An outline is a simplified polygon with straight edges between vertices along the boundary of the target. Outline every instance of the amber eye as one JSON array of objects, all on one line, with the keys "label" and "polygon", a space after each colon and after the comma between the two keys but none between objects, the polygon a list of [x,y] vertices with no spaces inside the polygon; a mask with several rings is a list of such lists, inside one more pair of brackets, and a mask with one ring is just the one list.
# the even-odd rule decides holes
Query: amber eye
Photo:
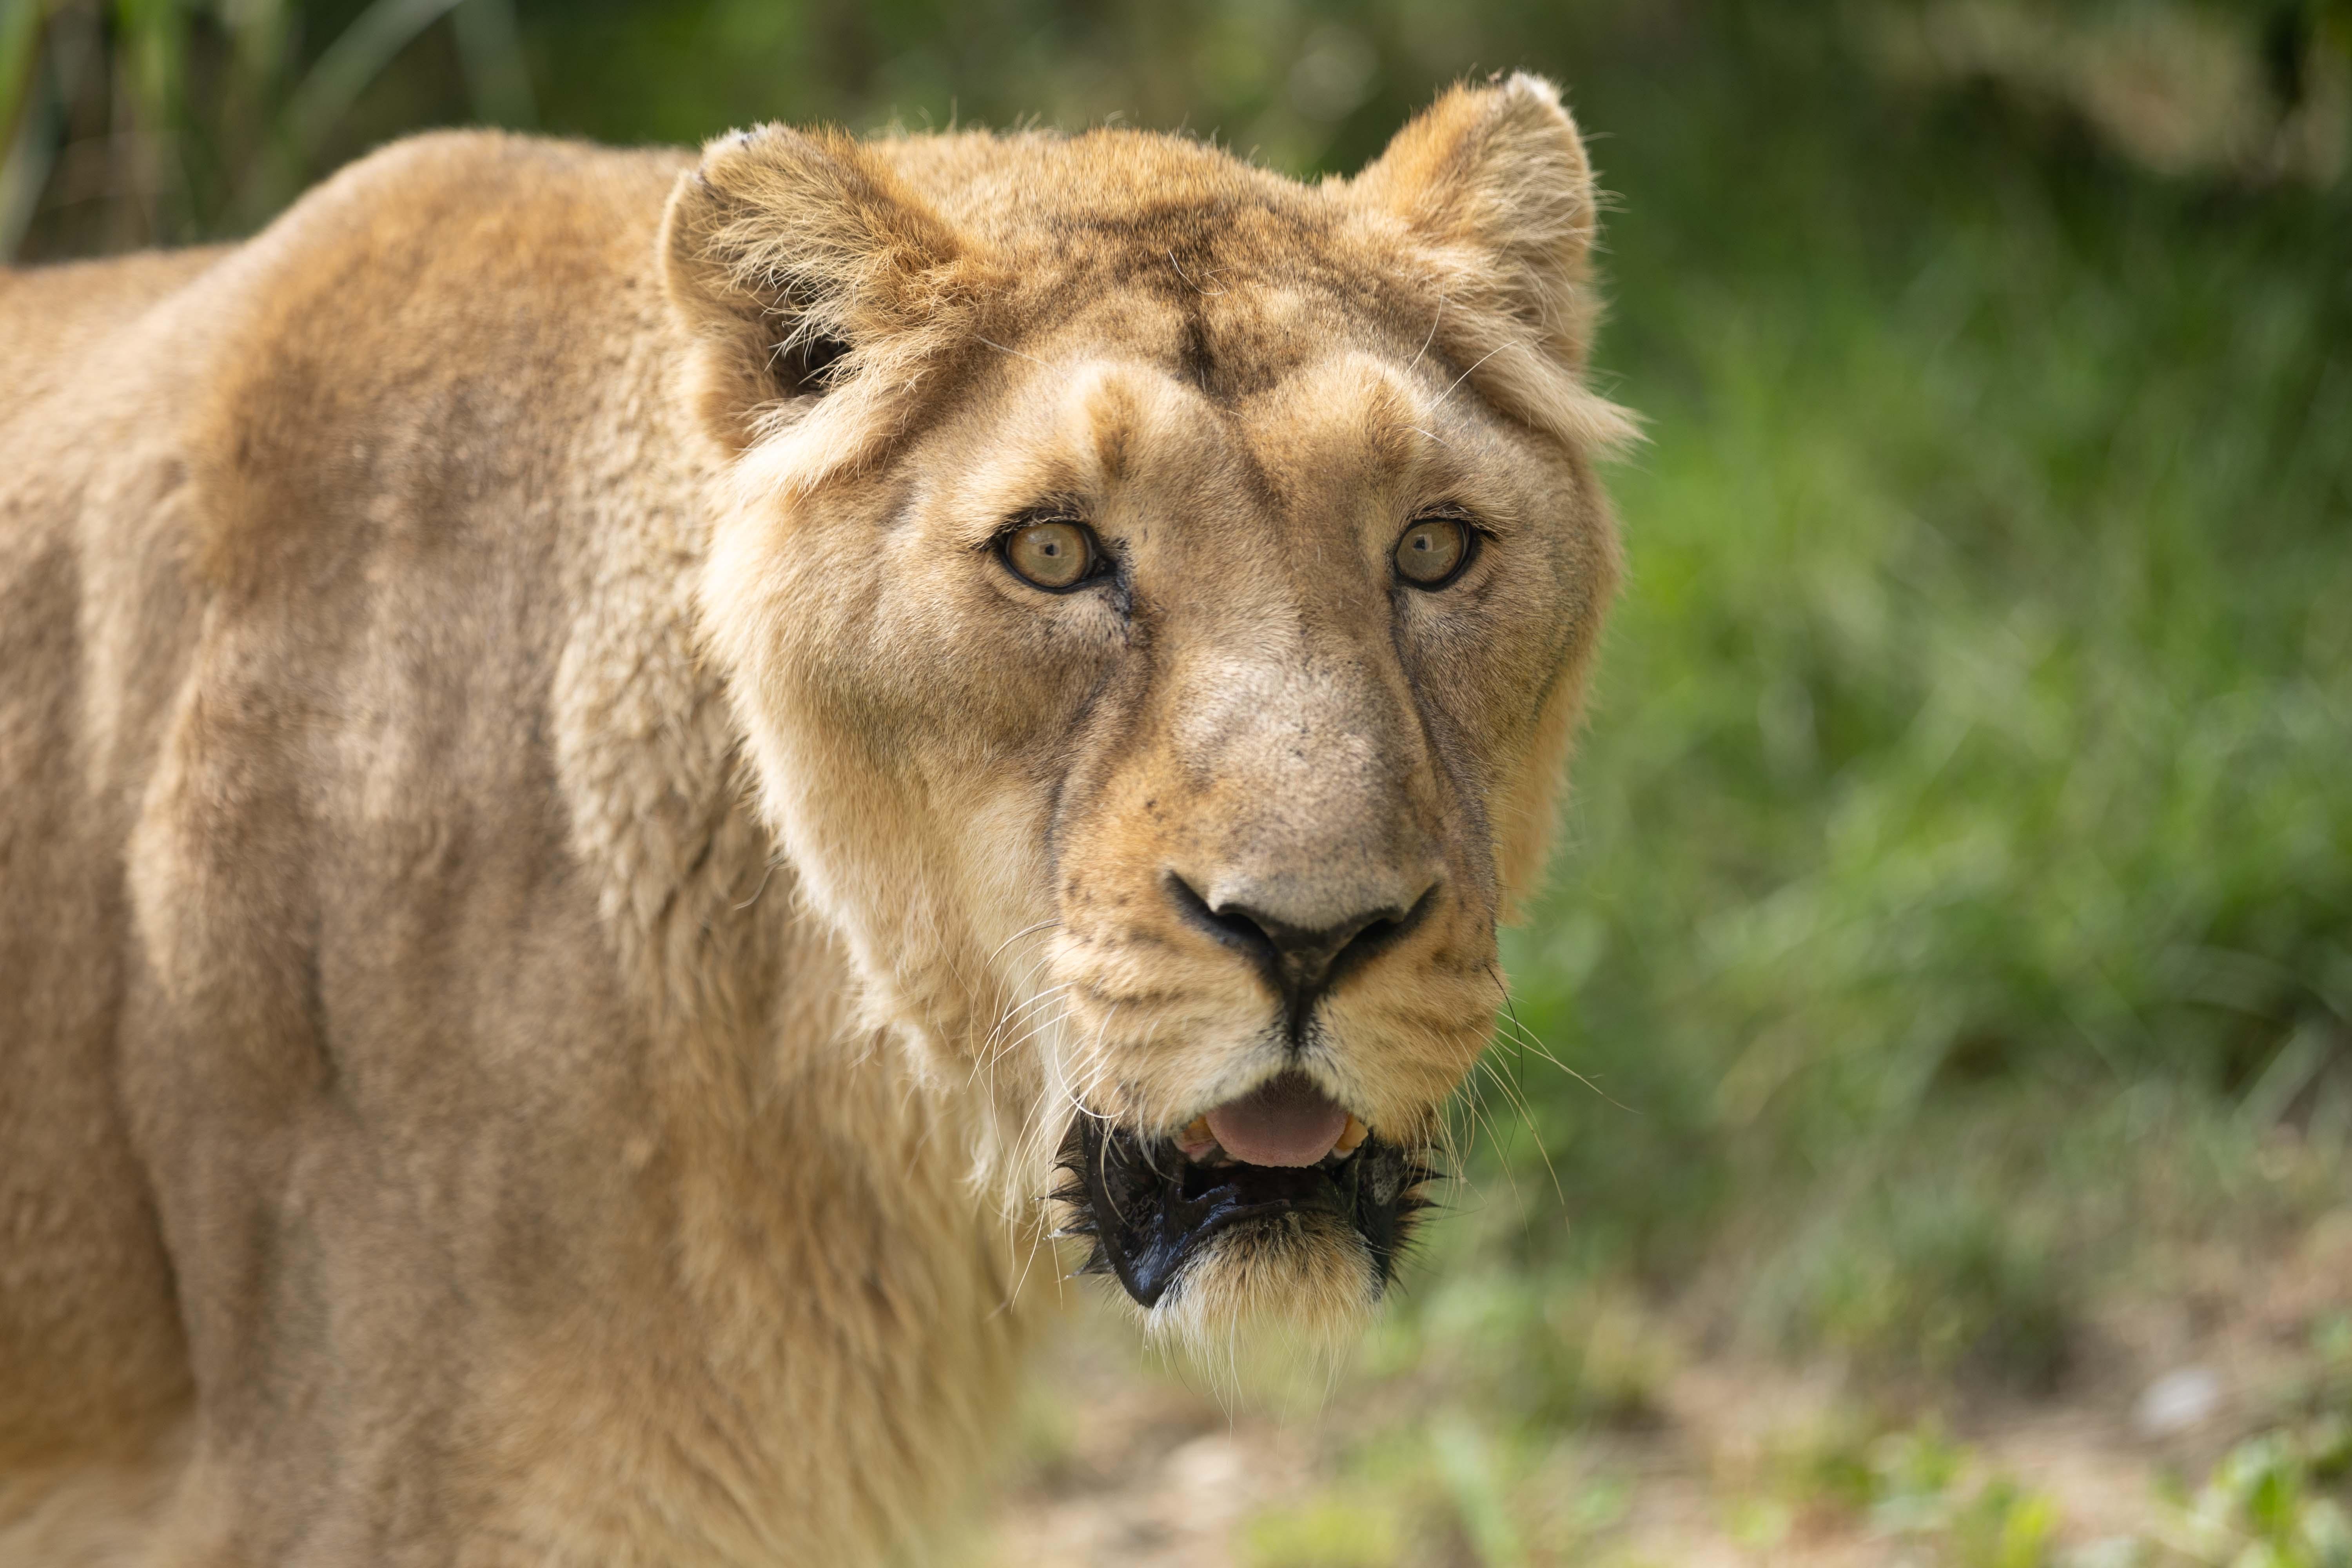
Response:
[{"label": "amber eye", "polygon": [[1057,591],[1075,586],[1092,574],[1099,556],[1090,529],[1068,519],[1047,519],[1026,524],[1005,536],[1001,549],[1005,563],[1018,575],[1036,587]]},{"label": "amber eye", "polygon": [[1406,581],[1418,587],[1437,588],[1450,582],[1466,562],[1472,550],[1473,536],[1467,522],[1457,517],[1440,514],[1416,518],[1401,537],[1392,553],[1397,571]]}]

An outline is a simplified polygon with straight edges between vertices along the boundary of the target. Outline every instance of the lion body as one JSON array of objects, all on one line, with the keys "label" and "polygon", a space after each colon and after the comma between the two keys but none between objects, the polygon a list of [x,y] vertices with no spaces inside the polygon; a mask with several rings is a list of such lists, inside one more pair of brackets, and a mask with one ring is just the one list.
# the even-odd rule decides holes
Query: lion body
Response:
[{"label": "lion body", "polygon": [[[840,1035],[842,965],[749,817],[725,708],[688,626],[704,444],[681,424],[653,237],[680,159],[473,137],[416,142],[344,177],[267,236],[228,255],[95,264],[9,279],[0,296],[6,448],[22,458],[0,482],[0,1561],[43,1561],[6,1532],[61,1542],[135,1495],[152,1508],[154,1563],[841,1561],[888,1532],[929,1470],[959,1471],[1013,1351],[1006,1237],[983,1225],[949,1151],[887,1075],[814,1049]],[[205,441],[276,443],[236,494]],[[837,1411],[820,1444],[762,1415]],[[77,1492],[93,1467],[118,1470],[128,1491]]]},{"label": "lion body", "polygon": [[[422,137],[350,168],[240,247],[0,276],[0,1563],[185,1565],[856,1563],[918,1540],[978,1473],[1019,1358],[1056,1112],[1166,1128],[1262,1080],[1285,1047],[1387,1137],[1424,1145],[1495,1005],[1493,921],[1533,879],[1615,552],[1587,456],[1622,426],[1580,388],[1590,173],[1551,89],[1522,79],[1444,100],[1357,187],[1301,187],[1168,137],[732,138],[694,159],[478,133]],[[1177,861],[1319,914],[1398,879],[1397,946],[1277,1047],[1259,981],[1154,902]],[[1345,1233],[1290,1226],[1212,1252],[1158,1319],[1186,1332],[1248,1310],[1353,1322],[1383,1283]],[[1095,507],[1120,584],[1042,598],[988,555],[992,530],[1034,496]],[[1485,507],[1501,555],[1451,601],[1388,585],[1388,510],[1422,491]]]}]

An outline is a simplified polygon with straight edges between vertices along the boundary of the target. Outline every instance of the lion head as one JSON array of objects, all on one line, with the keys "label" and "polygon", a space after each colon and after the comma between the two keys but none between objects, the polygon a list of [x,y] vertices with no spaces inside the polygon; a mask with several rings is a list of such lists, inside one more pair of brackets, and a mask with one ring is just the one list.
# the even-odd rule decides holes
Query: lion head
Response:
[{"label": "lion head", "polygon": [[715,142],[674,195],[664,236],[667,290],[698,341],[695,396],[731,467],[700,590],[708,638],[732,685],[764,809],[816,912],[838,931],[864,981],[870,1019],[908,1041],[929,1078],[986,1107],[971,1135],[1010,1194],[1055,1194],[1104,1268],[1163,1327],[1199,1329],[1268,1313],[1306,1325],[1354,1319],[1387,1283],[1449,1099],[1486,1044],[1502,995],[1495,930],[1538,878],[1589,661],[1619,567],[1593,458],[1629,425],[1584,384],[1595,203],[1588,161],[1554,88],[1522,76],[1444,96],[1357,177],[1303,186],[1192,141],[1125,132],[856,141],[772,128]]}]

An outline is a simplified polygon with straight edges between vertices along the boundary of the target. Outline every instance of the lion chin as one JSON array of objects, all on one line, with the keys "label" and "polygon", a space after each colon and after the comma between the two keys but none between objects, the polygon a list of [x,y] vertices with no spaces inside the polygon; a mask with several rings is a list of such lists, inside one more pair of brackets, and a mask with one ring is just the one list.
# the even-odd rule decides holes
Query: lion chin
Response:
[{"label": "lion chin", "polygon": [[1155,1339],[1217,1360],[1246,1335],[1341,1346],[1396,1281],[1433,1184],[1445,1109],[1486,1047],[1504,993],[1495,934],[1536,883],[1619,556],[1595,462],[1632,426],[1586,384],[1596,198],[1581,141],[1551,85],[1523,75],[1448,91],[1357,176],[1303,185],[1192,140],[1119,130],[878,138],[763,126],[688,154],[476,133],[421,137],[358,161],[240,245],[0,277],[0,1563],[845,1564],[918,1557],[991,1460],[1056,1258],[1106,1279]]},{"label": "lion chin", "polygon": [[[1305,1163],[1265,1165],[1237,1158],[1216,1142],[1203,1116],[1192,1140],[1151,1139],[1080,1113],[1070,1123],[1058,1163],[1065,1180],[1053,1195],[1067,1215],[1058,1235],[1087,1243],[1080,1273],[1111,1276],[1142,1311],[1153,1337],[1202,1350],[1222,1335],[1278,1325],[1320,1343],[1339,1343],[1360,1325],[1396,1274],[1414,1214],[1429,1205],[1422,1189],[1435,1174],[1418,1156],[1371,1134],[1351,1115],[1334,1147]],[[1319,1098],[1311,1088],[1293,1088],[1277,1079],[1269,1097],[1297,1100]]]}]

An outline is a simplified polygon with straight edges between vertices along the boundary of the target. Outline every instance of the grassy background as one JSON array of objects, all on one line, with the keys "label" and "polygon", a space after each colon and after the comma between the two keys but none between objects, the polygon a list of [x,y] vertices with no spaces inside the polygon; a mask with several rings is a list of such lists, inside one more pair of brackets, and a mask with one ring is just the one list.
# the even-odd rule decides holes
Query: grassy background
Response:
[{"label": "grassy background", "polygon": [[[1298,173],[1353,168],[1446,79],[1524,65],[1565,81],[1614,199],[1601,376],[1651,421],[1652,443],[1613,474],[1633,571],[1609,646],[1554,892],[1509,945],[1517,1029],[1465,1111],[1483,1137],[1438,1256],[1373,1349],[1373,1375],[1423,1380],[1461,1419],[1374,1424],[1347,1474],[1369,1487],[1411,1455],[1454,1561],[1527,1561],[1546,1491],[1489,1482],[1548,1435],[1643,1419],[1678,1358],[1722,1350],[1833,1362],[1882,1405],[2062,1394],[2096,1373],[2108,1302],[2164,1299],[2200,1247],[2253,1247],[2342,1202],[2352,1121],[2352,8],[2336,0],[1854,4],[942,0],[126,0],[106,6],[6,0],[0,15],[0,242],[28,259],[248,231],[313,177],[390,134],[480,119],[612,140],[692,141],[756,119],[1181,126]],[[1265,1525],[1265,1561],[1389,1562],[1423,1549],[1316,1506]],[[1832,1472],[1881,1503],[1944,1463],[1922,1438]],[[1986,1562],[2042,1562],[2032,1529],[1952,1516],[1944,1540]]]}]

